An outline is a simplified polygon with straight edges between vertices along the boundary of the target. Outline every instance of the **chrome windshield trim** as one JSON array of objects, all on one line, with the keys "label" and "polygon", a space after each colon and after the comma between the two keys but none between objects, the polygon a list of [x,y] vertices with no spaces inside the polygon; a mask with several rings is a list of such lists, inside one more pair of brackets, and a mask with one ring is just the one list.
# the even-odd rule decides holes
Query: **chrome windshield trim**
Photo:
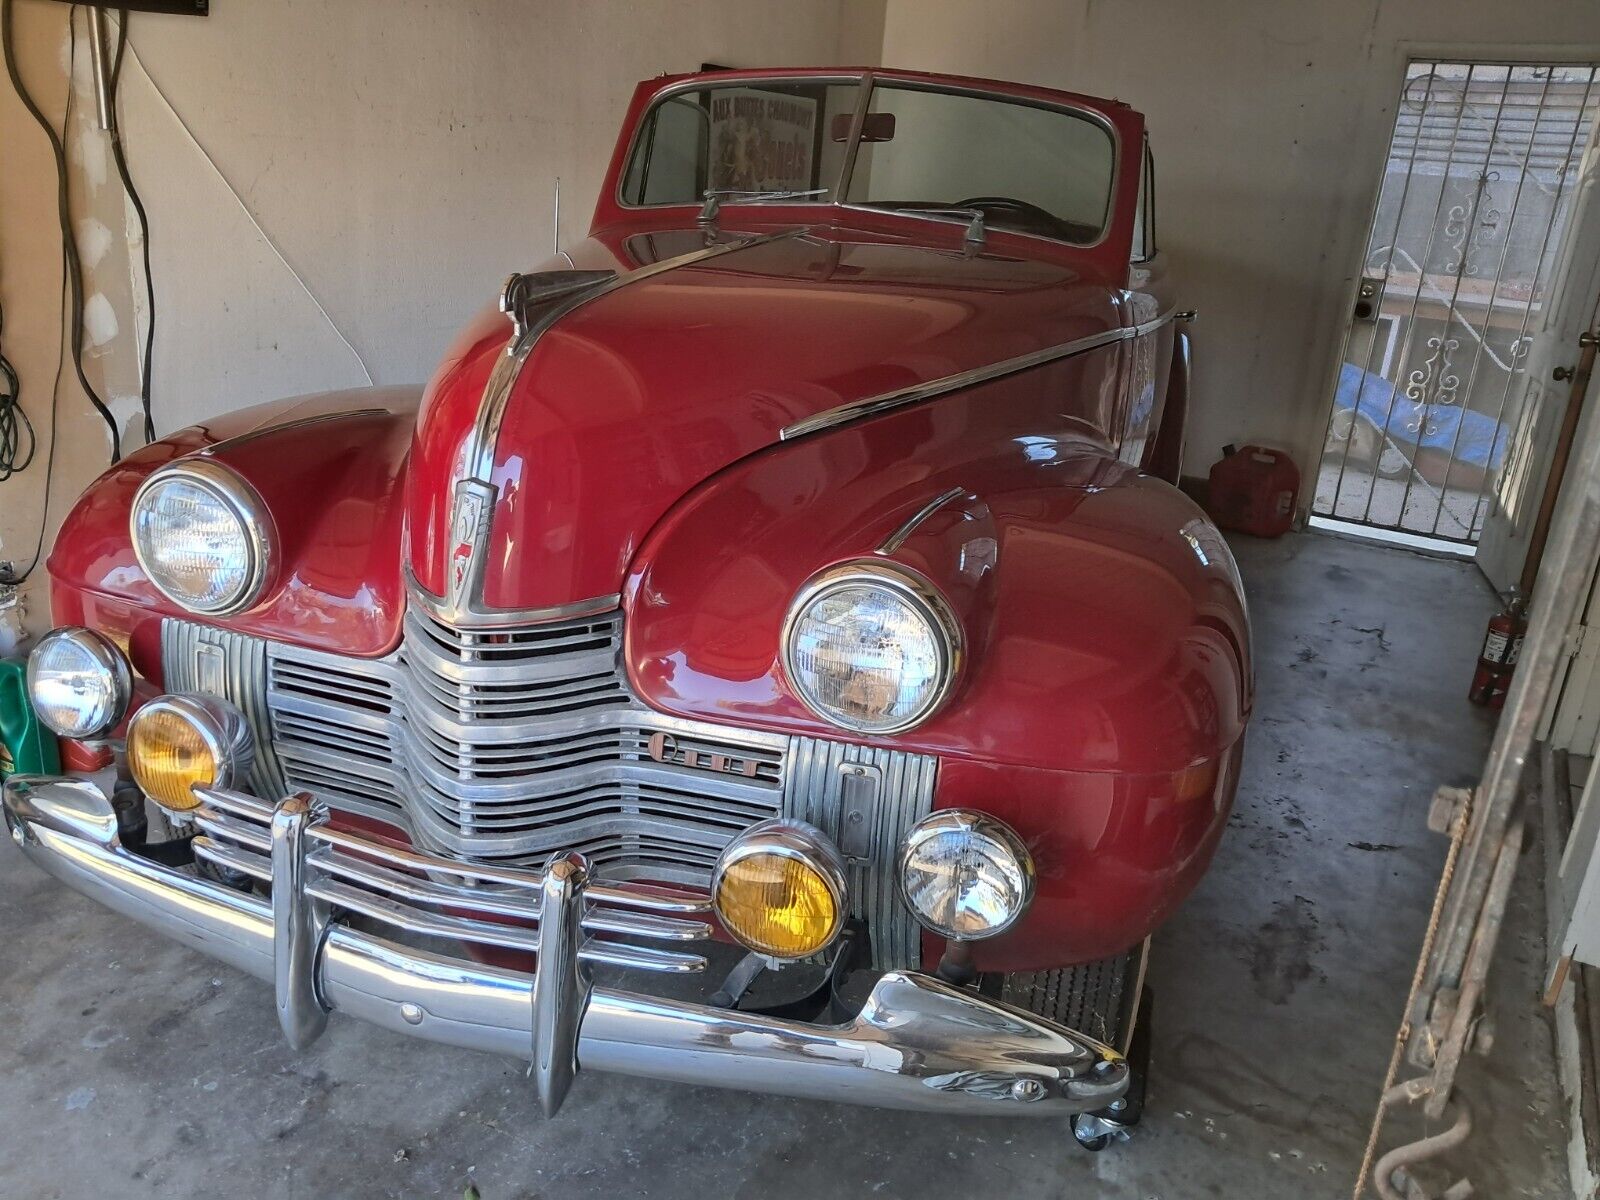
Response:
[{"label": "chrome windshield trim", "polygon": [[988,382],[1026,370],[1155,332],[1173,320],[1177,310],[1170,311],[1142,324],[1114,329],[929,381],[839,405],[784,427],[779,434],[780,441],[789,441],[898,408],[930,400],[964,388]]},{"label": "chrome windshield trim", "polygon": [[892,534],[875,552],[879,556],[891,556],[898,551],[920,525],[942,507],[954,500],[965,496],[968,490],[958,485],[935,497],[916,512]]},{"label": "chrome windshield trim", "polygon": [[752,78],[730,78],[701,74],[659,91],[634,128],[612,200],[620,210],[634,212],[700,208],[700,201],[641,204],[629,203],[625,196],[626,182],[641,135],[653,113],[662,104],[689,92],[725,87],[814,84],[858,86],[860,93],[851,123],[848,145],[827,206],[848,211],[884,213],[891,210],[848,201],[848,192],[854,174],[862,130],[876,86],[951,94],[1056,111],[1089,121],[1107,133],[1112,143],[1113,169],[1108,189],[1106,215],[1093,242],[1081,243],[1010,230],[1003,232],[1082,250],[1096,249],[1108,238],[1114,218],[1111,210],[1122,178],[1122,138],[1107,113],[1070,100],[1046,100],[972,82],[957,83],[908,78],[892,70],[871,68],[837,75],[796,75],[779,72]]}]

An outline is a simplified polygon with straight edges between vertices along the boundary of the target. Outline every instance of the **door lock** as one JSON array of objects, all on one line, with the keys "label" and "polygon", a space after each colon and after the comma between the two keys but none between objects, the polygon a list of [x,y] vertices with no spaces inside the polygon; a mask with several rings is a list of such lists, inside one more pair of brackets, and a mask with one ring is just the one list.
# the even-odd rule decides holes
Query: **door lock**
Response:
[{"label": "door lock", "polygon": [[1585,331],[1578,336],[1578,345],[1582,348],[1588,348],[1600,345],[1600,336],[1592,331]]}]

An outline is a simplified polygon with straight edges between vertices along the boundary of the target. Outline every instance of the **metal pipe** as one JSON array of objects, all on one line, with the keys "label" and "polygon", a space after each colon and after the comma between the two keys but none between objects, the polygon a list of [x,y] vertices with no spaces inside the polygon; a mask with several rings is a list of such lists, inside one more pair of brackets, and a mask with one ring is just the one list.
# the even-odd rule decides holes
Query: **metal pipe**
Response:
[{"label": "metal pipe", "polygon": [[115,126],[115,116],[107,61],[105,8],[98,6],[92,6],[88,8],[90,33],[90,49],[92,70],[94,78],[98,124],[101,131],[112,132]]}]

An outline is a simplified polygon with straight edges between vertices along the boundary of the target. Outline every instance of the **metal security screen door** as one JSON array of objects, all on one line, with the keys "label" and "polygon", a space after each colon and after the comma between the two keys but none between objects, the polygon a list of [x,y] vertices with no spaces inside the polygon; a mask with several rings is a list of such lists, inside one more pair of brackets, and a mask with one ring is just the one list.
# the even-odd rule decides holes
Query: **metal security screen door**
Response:
[{"label": "metal security screen door", "polygon": [[1313,517],[1473,546],[1479,539],[1498,476],[1516,456],[1523,424],[1521,380],[1572,207],[1577,172],[1600,99],[1595,65],[1522,65],[1413,61],[1408,67],[1366,250],[1358,298],[1350,320],[1312,507]]}]

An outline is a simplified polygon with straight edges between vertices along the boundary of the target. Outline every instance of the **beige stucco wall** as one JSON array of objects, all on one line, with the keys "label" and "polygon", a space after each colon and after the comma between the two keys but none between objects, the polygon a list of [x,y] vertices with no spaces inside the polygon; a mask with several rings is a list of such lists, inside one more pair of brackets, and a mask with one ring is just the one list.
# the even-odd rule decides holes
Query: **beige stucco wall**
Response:
[{"label": "beige stucco wall", "polygon": [[1202,475],[1228,442],[1258,441],[1290,449],[1309,478],[1320,450],[1337,354],[1407,53],[1537,61],[1600,58],[1600,6],[1564,0],[1349,0],[1320,4],[1241,0],[1188,4],[1167,0],[889,0],[882,60],[887,65],[1006,78],[1121,98],[1147,114],[1157,163],[1158,235],[1182,286],[1184,307],[1198,307],[1195,395],[1185,470]]},{"label": "beige stucco wall", "polygon": [[[1123,97],[1147,113],[1158,155],[1159,233],[1190,304],[1200,310],[1197,390],[1187,469],[1201,474],[1227,441],[1258,440],[1291,448],[1307,471],[1314,467],[1343,320],[1406,52],[1537,58],[1600,56],[1600,7],[1561,0],[1380,0],[1315,6],[1252,0],[1189,6],[1168,0],[832,0],[551,3],[491,0],[469,5],[406,0],[302,0],[296,3],[218,4],[207,19],[135,16],[123,91],[124,129],[134,171],[151,211],[157,287],[156,408],[162,433],[222,409],[324,387],[424,379],[453,331],[513,269],[545,256],[552,240],[552,181],[562,178],[562,236],[580,235],[633,82],[709,60],[741,65],[847,61],[998,76]],[[0,80],[0,294],[6,306],[5,349],[23,373],[27,411],[47,425],[60,283],[53,175],[44,139]],[[94,118],[85,47],[80,45],[73,181],[76,214],[98,250],[87,287],[117,319],[87,367],[130,422],[143,303],[130,222]],[[22,66],[47,112],[59,119],[65,91],[66,5],[15,0]],[[67,371],[51,526],[106,461],[106,439]],[[0,559],[29,560],[44,498],[42,461],[0,487]],[[41,572],[29,590],[30,626],[45,622]]]},{"label": "beige stucco wall", "polygon": [[[472,4],[401,0],[313,0],[242,3],[229,0],[203,19],[134,14],[122,88],[123,138],[151,220],[157,299],[154,387],[158,434],[216,412],[285,395],[363,383],[422,381],[463,319],[492,297],[506,274],[551,252],[554,180],[561,178],[563,239],[581,237],[632,88],[638,80],[714,62],[744,66],[875,62],[882,35],[884,0],[794,0],[759,6],[744,0],[483,0]],[[6,310],[5,349],[23,376],[25,408],[45,430],[36,466],[0,485],[0,557],[26,566],[40,525],[60,280],[54,173],[44,136],[0,78],[0,295]],[[124,421],[134,414],[143,315],[138,253],[104,136],[95,127],[86,45],[80,35],[72,181],[76,207],[98,247],[85,294],[102,293],[119,326],[89,357],[90,379],[115,396]],[[26,79],[46,113],[59,122],[66,93],[67,5],[16,0],[17,47]],[[85,485],[107,465],[107,434],[70,376],[64,377],[51,530]],[[24,591],[30,629],[47,624],[42,569]]]}]

